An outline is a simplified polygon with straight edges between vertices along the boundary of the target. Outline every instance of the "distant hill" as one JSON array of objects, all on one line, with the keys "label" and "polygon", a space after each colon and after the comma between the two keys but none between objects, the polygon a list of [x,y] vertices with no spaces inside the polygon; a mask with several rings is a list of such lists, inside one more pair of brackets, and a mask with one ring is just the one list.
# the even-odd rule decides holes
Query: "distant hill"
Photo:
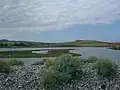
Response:
[{"label": "distant hill", "polygon": [[40,42],[26,41],[18,41],[3,39],[1,39],[0,42],[0,47],[109,47],[117,45],[120,45],[120,43],[118,42],[114,43],[108,42],[99,41],[91,40],[77,40],[68,42],[58,43],[48,43]]},{"label": "distant hill", "polygon": [[0,42],[1,43],[41,43],[43,42],[39,42],[27,41],[18,41],[5,39],[1,39]]},{"label": "distant hill", "polygon": [[[94,42],[99,43],[109,43],[107,44],[114,43],[120,43],[120,42],[106,42],[93,40],[74,40],[76,41],[64,42],[60,42],[63,43],[74,43],[72,42],[81,43],[96,43]],[[46,43],[44,42],[40,42],[28,41],[18,41],[5,39],[1,39],[0,42],[23,42],[36,43]],[[54,43],[52,44],[56,44],[58,43]],[[46,44],[48,44],[47,42]]]},{"label": "distant hill", "polygon": [[9,42],[9,40],[5,39],[1,39],[0,42]]}]

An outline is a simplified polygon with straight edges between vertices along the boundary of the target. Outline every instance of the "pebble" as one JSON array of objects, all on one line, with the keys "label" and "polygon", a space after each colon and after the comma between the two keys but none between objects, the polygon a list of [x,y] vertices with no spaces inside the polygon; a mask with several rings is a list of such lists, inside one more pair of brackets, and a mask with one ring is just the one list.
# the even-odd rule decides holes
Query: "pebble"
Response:
[{"label": "pebble", "polygon": [[[0,73],[0,90],[40,90],[39,87],[39,82],[40,78],[38,74],[43,66],[39,65],[31,65],[29,66],[15,66],[11,67],[13,68],[12,72],[8,73],[10,74]],[[89,64],[85,64],[82,69],[84,72],[81,76],[80,78],[79,76],[79,80],[72,80],[71,83],[67,84],[64,83],[62,87],[61,85],[58,90],[120,90],[120,68],[118,74],[116,77],[110,79],[104,78],[99,77],[96,73],[95,69],[92,69],[92,65],[94,64],[87,63]]]},{"label": "pebble", "polygon": [[37,65],[34,66],[14,66],[12,72],[11,72],[8,74],[0,73],[0,90],[38,90],[39,81],[38,72],[39,70],[40,72],[41,66]]}]

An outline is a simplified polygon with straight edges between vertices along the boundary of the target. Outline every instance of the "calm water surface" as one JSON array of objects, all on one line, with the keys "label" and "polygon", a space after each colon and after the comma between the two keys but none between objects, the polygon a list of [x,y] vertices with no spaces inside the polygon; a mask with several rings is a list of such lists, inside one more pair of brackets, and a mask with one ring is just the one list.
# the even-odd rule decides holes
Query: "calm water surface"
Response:
[{"label": "calm water surface", "polygon": [[[41,50],[56,49],[73,49],[75,50],[70,50],[70,52],[81,54],[82,54],[83,59],[84,58],[88,58],[90,56],[95,56],[99,58],[108,58],[114,60],[120,60],[120,50],[114,50],[105,48],[97,47],[66,47],[68,48],[64,47],[60,47],[58,48],[12,48],[14,49],[8,48],[4,48],[0,49],[0,51],[18,51],[22,50],[20,51],[29,50]],[[37,61],[39,61],[43,59],[44,58],[18,58],[18,60],[22,60],[26,63],[24,64],[31,64]]]},{"label": "calm water surface", "polygon": [[88,58],[90,56],[95,56],[99,58],[107,58],[115,60],[120,60],[120,50],[114,50],[106,48],[92,47],[80,47],[80,48],[73,50],[72,51],[72,52],[77,53],[83,54],[82,55],[83,58]]}]

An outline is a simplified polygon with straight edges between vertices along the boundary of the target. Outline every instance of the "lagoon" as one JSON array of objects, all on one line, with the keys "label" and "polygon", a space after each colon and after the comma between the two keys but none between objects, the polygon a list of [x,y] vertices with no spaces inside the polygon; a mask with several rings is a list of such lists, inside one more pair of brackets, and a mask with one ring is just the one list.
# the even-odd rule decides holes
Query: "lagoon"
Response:
[{"label": "lagoon", "polygon": [[[1,48],[0,51],[24,51],[29,50],[27,51],[31,50],[36,51],[34,50],[44,51],[42,50],[57,49],[73,49],[75,50],[70,50],[70,52],[75,53],[82,54],[82,56],[80,57],[84,58],[88,58],[90,56],[95,56],[99,58],[106,58],[114,60],[120,60],[120,50],[115,50],[109,49],[106,47],[57,47],[53,48]],[[34,62],[42,60],[44,58],[17,58],[18,60],[22,60],[26,63],[24,64],[33,64]],[[6,58],[1,58],[1,59],[5,59],[10,60]]]}]

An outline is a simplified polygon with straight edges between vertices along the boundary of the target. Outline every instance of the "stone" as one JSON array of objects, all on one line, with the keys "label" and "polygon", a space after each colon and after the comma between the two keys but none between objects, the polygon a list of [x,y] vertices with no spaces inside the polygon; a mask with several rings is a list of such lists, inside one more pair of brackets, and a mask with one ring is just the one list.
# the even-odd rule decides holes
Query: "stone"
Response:
[{"label": "stone", "polygon": [[[40,76],[39,78],[38,73],[40,73],[41,68],[45,67],[40,65],[34,65],[30,66],[26,65],[28,66],[14,66],[12,67],[13,71],[8,74],[2,73],[0,73],[0,90],[39,90],[39,84]],[[84,65],[82,69],[85,72],[82,75],[82,77],[79,77],[79,80],[72,80],[70,84],[63,83],[65,84],[59,88],[63,88],[61,89],[57,89],[60,90],[120,90],[120,84],[119,86],[120,80],[120,69],[117,76],[112,79],[101,78],[96,74],[96,70],[92,69],[93,64],[90,64],[88,63]],[[119,65],[120,67],[120,63],[116,63]]]}]

